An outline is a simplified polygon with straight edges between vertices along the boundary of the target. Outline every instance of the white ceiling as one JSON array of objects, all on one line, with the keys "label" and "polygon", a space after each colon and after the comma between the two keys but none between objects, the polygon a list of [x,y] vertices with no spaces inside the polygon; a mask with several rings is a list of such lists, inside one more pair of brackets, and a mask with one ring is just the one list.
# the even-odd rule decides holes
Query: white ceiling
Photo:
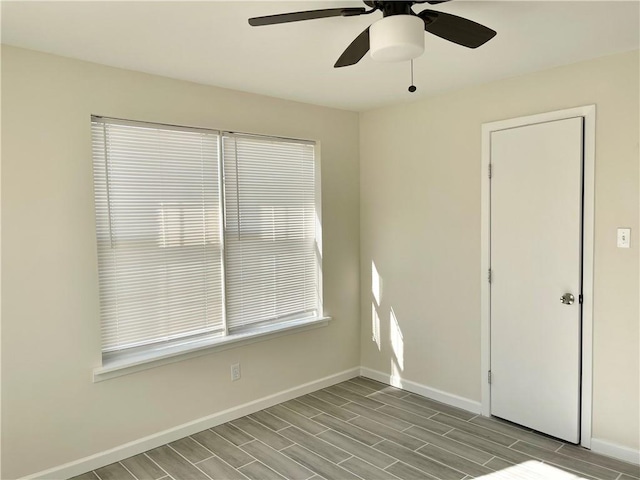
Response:
[{"label": "white ceiling", "polygon": [[248,17],[295,11],[346,6],[364,6],[360,1],[349,1],[231,2],[83,2],[2,2],[2,42],[9,44],[113,66],[315,104],[360,111],[391,104],[410,101],[432,94],[615,53],[639,48],[640,1],[454,1],[436,6],[416,5],[414,11],[430,8],[456,14],[489,26],[498,32],[497,37],[476,50],[467,49],[427,34],[425,54],[415,61],[415,83],[419,90],[413,94],[408,93],[410,63],[376,63],[367,56],[355,66],[334,69],[333,64],[349,43],[372,22],[382,17],[380,13],[357,17],[340,17],[261,27],[249,27]]}]

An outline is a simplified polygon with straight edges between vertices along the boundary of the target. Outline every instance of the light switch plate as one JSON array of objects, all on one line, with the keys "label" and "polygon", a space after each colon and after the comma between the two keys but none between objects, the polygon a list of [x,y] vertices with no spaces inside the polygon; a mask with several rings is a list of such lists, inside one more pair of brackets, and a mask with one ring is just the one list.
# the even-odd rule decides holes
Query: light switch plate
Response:
[{"label": "light switch plate", "polygon": [[617,228],[617,248],[630,248],[630,228]]}]

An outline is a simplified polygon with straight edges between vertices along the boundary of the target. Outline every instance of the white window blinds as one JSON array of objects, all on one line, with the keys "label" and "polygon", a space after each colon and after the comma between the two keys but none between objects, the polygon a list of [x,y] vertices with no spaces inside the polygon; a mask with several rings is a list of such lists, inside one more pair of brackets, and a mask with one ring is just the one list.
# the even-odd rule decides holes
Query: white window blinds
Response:
[{"label": "white window blinds", "polygon": [[319,252],[316,243],[316,210],[314,145],[309,143],[231,134],[224,134],[223,139],[223,151],[225,180],[225,226],[227,321],[229,330],[240,329],[276,320],[319,316],[318,268]]},{"label": "white window blinds", "polygon": [[219,168],[219,134],[214,131],[146,124],[92,117],[92,130],[103,352],[107,352],[194,335],[224,331],[221,207]]}]

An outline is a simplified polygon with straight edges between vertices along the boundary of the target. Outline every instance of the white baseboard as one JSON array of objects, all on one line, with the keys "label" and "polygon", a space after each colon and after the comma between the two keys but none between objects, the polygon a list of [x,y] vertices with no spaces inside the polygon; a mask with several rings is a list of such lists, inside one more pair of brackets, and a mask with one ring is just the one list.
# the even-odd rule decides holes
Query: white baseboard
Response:
[{"label": "white baseboard", "polygon": [[[72,462],[27,476],[23,480],[50,479],[66,479],[102,467],[204,430],[225,423],[297,397],[341,382],[359,375],[373,379],[473,413],[481,414],[481,403],[382,372],[362,367],[356,367],[235,407],[187,423]],[[591,447],[593,452],[636,464],[640,464],[640,451],[602,440],[592,438]]]},{"label": "white baseboard", "polygon": [[357,367],[332,375],[235,407],[175,427],[78,460],[24,477],[23,480],[48,479],[66,479],[107,465],[196,433],[256,412],[272,406],[349,379],[359,375],[361,369]]},{"label": "white baseboard", "polygon": [[638,465],[640,465],[640,451],[603,440],[592,438],[591,441],[591,450],[594,452],[621,460]]},{"label": "white baseboard", "polygon": [[449,393],[395,376],[367,368],[360,367],[360,375],[366,377],[418,394],[436,401],[466,410],[477,414],[481,414],[481,403]]},{"label": "white baseboard", "polygon": [[[360,375],[366,377],[412,392],[448,405],[460,408],[477,414],[481,414],[481,403],[436,389],[392,375],[363,367],[360,367]],[[603,440],[591,438],[591,449],[593,452],[628,462],[634,464],[640,464],[640,451]]]}]

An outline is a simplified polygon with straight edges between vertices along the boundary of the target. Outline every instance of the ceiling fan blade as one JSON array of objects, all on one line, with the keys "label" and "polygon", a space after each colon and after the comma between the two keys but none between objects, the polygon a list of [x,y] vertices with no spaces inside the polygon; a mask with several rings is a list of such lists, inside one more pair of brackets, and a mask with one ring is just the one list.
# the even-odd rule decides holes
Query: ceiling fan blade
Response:
[{"label": "ceiling fan blade", "polygon": [[335,8],[331,9],[326,9],[306,11],[288,13],[250,18],[248,23],[252,26],[259,26],[277,24],[301,21],[315,19],[342,16],[354,16],[359,15],[365,12],[365,8]]},{"label": "ceiling fan blade", "polygon": [[431,5],[436,5],[441,3],[445,3],[451,0],[430,0],[425,3],[429,3]]},{"label": "ceiling fan blade", "polygon": [[369,27],[360,33],[345,50],[334,65],[334,68],[338,68],[353,65],[359,62],[369,50],[370,46]]},{"label": "ceiling fan blade", "polygon": [[424,10],[417,15],[425,21],[425,30],[430,33],[457,44],[470,48],[476,48],[482,45],[494,37],[497,32],[487,27],[467,19],[450,14],[431,10]]}]

